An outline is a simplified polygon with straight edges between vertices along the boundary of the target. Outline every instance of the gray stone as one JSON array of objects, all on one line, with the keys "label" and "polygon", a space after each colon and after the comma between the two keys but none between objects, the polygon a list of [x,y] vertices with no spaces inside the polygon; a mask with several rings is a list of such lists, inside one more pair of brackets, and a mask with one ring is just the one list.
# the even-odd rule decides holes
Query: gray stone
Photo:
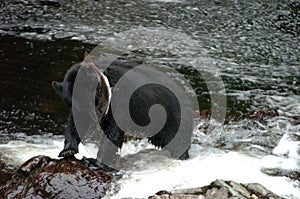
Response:
[{"label": "gray stone", "polygon": [[171,193],[166,191],[159,192],[154,196],[148,198],[155,199],[257,199],[261,198],[276,199],[283,199],[282,197],[278,196],[261,185],[256,183],[247,184],[243,184],[232,181],[216,180],[210,184],[210,185],[198,188],[193,188],[173,190]]},{"label": "gray stone", "polygon": [[198,187],[200,188],[193,188],[181,189],[177,189],[170,192],[173,194],[191,194],[196,195],[203,194],[203,192],[204,192],[202,188]]},{"label": "gray stone", "polygon": [[277,199],[283,199],[282,197],[278,196],[274,193],[270,191],[263,186],[257,183],[250,183],[245,185],[249,192],[256,195],[259,198],[264,197],[262,198]]}]

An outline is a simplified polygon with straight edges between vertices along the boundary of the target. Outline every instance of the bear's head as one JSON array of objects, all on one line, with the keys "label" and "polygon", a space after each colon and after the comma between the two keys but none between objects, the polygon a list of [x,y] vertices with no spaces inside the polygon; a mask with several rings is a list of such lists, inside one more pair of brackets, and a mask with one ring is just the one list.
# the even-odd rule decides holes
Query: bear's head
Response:
[{"label": "bear's head", "polygon": [[60,97],[63,101],[64,103],[70,107],[72,107],[72,102],[73,98],[72,97],[74,84],[78,73],[81,67],[85,67],[85,69],[87,69],[91,71],[93,71],[93,75],[97,77],[98,83],[97,89],[95,93],[95,103],[100,118],[104,117],[108,111],[110,103],[111,97],[111,90],[109,82],[107,78],[94,64],[84,65],[78,64],[74,64],[67,72],[62,82],[53,81],[52,86],[56,92]]}]

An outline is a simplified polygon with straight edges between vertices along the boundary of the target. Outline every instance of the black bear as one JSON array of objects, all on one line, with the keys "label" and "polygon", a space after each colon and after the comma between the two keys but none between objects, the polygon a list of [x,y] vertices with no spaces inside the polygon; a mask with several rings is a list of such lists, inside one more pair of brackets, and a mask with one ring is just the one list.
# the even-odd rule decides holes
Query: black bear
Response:
[{"label": "black bear", "polygon": [[[180,124],[181,118],[180,105],[174,94],[160,85],[150,84],[143,88],[139,88],[132,96],[130,100],[130,112],[132,119],[137,125],[144,126],[151,122],[148,113],[150,107],[154,104],[159,104],[165,108],[167,117],[164,127],[156,134],[147,139],[155,146],[164,148],[175,137]],[[100,97],[96,98],[95,102],[99,108],[100,103],[101,114],[99,121],[103,132],[117,148],[121,148],[124,140],[124,136],[125,132],[118,126],[113,116],[110,103],[110,95],[114,96],[114,92],[112,95],[110,89],[114,87],[120,78],[127,72],[139,64],[129,61],[124,61],[116,60],[108,67],[106,69],[103,74],[98,71],[98,75],[101,80],[100,85]],[[72,96],[75,79],[82,64],[74,64],[67,72],[64,78],[63,82],[52,81],[52,86],[67,106],[72,107]],[[68,157],[72,156],[78,152],[78,146],[81,141],[75,126],[72,111],[71,111],[65,133],[64,149],[59,154],[60,157]],[[192,132],[187,132],[187,136],[179,142],[191,144],[191,137]],[[106,154],[105,151],[109,151],[109,155],[117,153],[116,149],[110,149],[102,147],[101,155]],[[189,156],[188,152],[189,146],[181,155],[176,157],[180,159],[187,159]],[[170,153],[172,157],[177,156],[172,149],[166,148]],[[101,157],[96,158],[101,161]]]}]

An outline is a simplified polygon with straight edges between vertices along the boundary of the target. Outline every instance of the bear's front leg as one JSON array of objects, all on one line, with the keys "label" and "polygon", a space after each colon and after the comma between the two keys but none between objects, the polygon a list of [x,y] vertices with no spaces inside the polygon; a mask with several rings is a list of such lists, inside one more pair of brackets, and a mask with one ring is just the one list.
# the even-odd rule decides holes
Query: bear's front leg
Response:
[{"label": "bear's front leg", "polygon": [[72,113],[71,113],[68,120],[67,128],[65,134],[64,149],[59,153],[59,157],[71,157],[78,153],[78,146],[81,141],[81,140],[76,129],[74,122]]}]

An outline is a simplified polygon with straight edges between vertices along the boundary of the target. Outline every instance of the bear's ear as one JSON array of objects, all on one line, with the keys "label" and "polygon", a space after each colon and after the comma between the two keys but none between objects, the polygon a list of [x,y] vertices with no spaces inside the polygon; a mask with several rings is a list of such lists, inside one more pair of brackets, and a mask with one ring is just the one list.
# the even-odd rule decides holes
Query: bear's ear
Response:
[{"label": "bear's ear", "polygon": [[52,84],[52,86],[56,92],[60,97],[62,97],[63,89],[63,83],[57,82],[58,81],[53,81]]}]

